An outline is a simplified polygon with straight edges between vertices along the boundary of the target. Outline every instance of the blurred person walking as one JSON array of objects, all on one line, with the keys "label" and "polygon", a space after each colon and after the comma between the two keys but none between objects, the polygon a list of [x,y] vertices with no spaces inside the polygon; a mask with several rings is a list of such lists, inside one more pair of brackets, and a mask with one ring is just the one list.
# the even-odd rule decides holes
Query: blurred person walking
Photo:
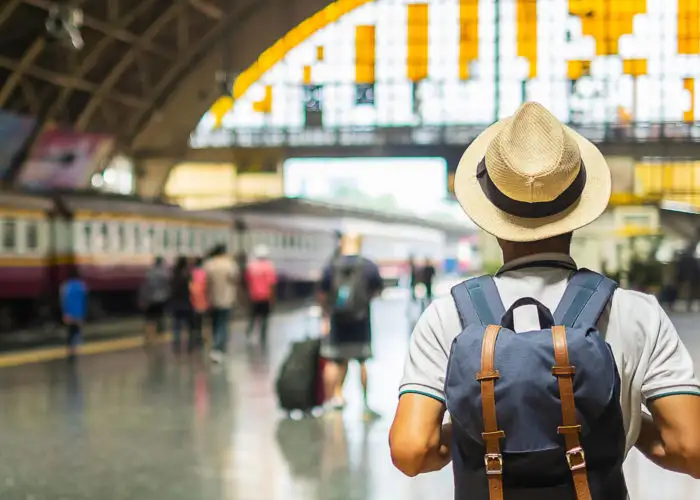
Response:
[{"label": "blurred person walking", "polygon": [[433,297],[433,282],[436,275],[436,269],[431,260],[430,257],[426,257],[423,266],[420,271],[420,280],[425,286],[426,298],[428,303],[432,301]]},{"label": "blurred person walking", "polygon": [[145,279],[141,287],[139,301],[142,309],[145,313],[146,326],[145,339],[147,347],[151,345],[155,342],[159,327],[163,322],[165,314],[165,310],[170,297],[170,278],[167,267],[162,257],[159,256],[155,258],[153,266],[147,271]]},{"label": "blurred person walking", "polygon": [[212,333],[213,341],[210,356],[213,361],[219,363],[224,361],[229,339],[229,324],[232,318],[232,310],[237,301],[240,284],[240,275],[238,266],[232,257],[226,254],[226,249],[224,245],[219,245],[212,251],[212,257],[205,263],[204,268],[206,273],[207,293],[207,299],[211,307],[212,327]]},{"label": "blurred person walking", "polygon": [[370,304],[371,300],[382,292],[383,282],[376,264],[361,256],[362,239],[360,235],[347,234],[342,237],[339,256],[333,260],[331,264],[324,269],[320,285],[319,301],[327,316],[329,329],[321,347],[321,354],[327,361],[324,368],[324,381],[327,408],[340,409],[344,406],[342,390],[350,360],[355,360],[360,364],[364,401],[365,415],[370,418],[378,415],[369,408],[368,395],[368,376],[366,362],[372,357]]},{"label": "blurred person walking", "polygon": [[85,283],[81,278],[76,267],[72,265],[68,272],[68,278],[62,285],[60,290],[62,318],[67,330],[67,346],[69,358],[72,359],[76,356],[78,346],[82,343],[82,330],[87,314],[87,287]]},{"label": "blurred person walking", "polygon": [[177,354],[181,352],[182,346],[181,334],[184,326],[188,334],[188,351],[192,351],[194,347],[194,339],[192,317],[193,312],[190,297],[190,279],[191,277],[188,264],[188,259],[184,256],[180,256],[177,260],[172,272],[171,281],[171,293],[170,302],[173,319],[172,333],[173,335],[173,352]]},{"label": "blurred person walking", "polygon": [[203,267],[203,259],[199,257],[195,259],[191,274],[189,286],[190,298],[190,302],[192,306],[192,328],[193,344],[194,348],[202,348],[205,336],[204,331],[204,317],[207,313],[210,307],[207,295],[207,279],[206,272]]},{"label": "blurred person walking", "polygon": [[254,259],[247,264],[246,273],[246,280],[250,311],[250,318],[246,334],[247,339],[251,342],[256,322],[259,321],[260,325],[259,341],[262,346],[266,346],[269,318],[275,299],[275,288],[277,284],[277,272],[274,264],[269,258],[269,249],[264,245],[259,245],[254,250]]}]

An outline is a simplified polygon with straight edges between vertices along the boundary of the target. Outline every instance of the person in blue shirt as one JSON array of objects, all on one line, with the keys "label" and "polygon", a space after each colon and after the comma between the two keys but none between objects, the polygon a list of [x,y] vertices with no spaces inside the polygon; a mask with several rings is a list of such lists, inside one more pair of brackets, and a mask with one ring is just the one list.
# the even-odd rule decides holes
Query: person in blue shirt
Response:
[{"label": "person in blue shirt", "polygon": [[78,346],[82,340],[82,328],[86,318],[87,308],[87,288],[85,283],[80,277],[78,271],[75,267],[71,267],[68,274],[68,278],[63,284],[61,288],[61,306],[63,322],[66,326],[68,335],[67,340],[68,351],[71,358],[75,356]]}]

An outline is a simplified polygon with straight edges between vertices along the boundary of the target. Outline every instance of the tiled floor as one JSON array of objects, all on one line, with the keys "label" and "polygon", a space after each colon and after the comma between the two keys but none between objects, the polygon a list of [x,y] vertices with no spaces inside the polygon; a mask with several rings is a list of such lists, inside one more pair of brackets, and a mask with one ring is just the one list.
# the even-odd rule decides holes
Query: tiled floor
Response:
[{"label": "tiled floor", "polygon": [[[275,319],[273,345],[268,356],[247,348],[236,331],[231,362],[225,367],[211,367],[200,359],[176,359],[165,349],[148,357],[142,349],[82,358],[74,366],[61,361],[0,370],[0,500],[161,500],[415,500],[451,498],[451,475],[449,470],[416,479],[406,479],[391,466],[386,438],[396,401],[396,391],[409,334],[404,302],[398,293],[376,306],[375,360],[371,363],[371,401],[384,418],[368,424],[362,420],[357,368],[350,372],[347,393],[350,403],[344,414],[317,420],[290,421],[280,417],[272,390],[275,369],[284,354],[286,340],[303,337],[314,325],[302,312]],[[700,483],[659,469],[633,453],[626,467],[633,500],[700,500]],[[699,315],[680,315],[675,319],[696,359],[700,361],[700,341],[693,330]]]}]

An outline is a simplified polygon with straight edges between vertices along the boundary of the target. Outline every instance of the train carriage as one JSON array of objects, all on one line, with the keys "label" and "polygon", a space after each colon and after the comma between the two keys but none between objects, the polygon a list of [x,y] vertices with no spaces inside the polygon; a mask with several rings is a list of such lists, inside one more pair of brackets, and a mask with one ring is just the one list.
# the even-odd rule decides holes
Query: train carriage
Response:
[{"label": "train carriage", "polygon": [[52,251],[50,223],[54,206],[51,200],[43,197],[3,192],[0,196],[0,329],[9,330],[19,323],[31,319],[37,311],[46,313],[51,296],[52,264],[55,259]]},{"label": "train carriage", "polygon": [[188,211],[176,205],[122,196],[88,193],[61,193],[47,196],[12,194],[0,194],[0,331],[8,331],[33,319],[38,322],[58,320],[59,290],[71,268],[76,269],[86,282],[90,292],[89,319],[136,311],[139,288],[155,256],[163,256],[169,264],[178,256],[205,256],[216,244],[223,244],[231,255],[250,254],[257,244],[266,244],[279,271],[281,296],[309,294],[336,249],[338,232],[357,232],[364,236],[364,255],[378,263],[385,282],[396,282],[405,271],[408,254],[442,260],[446,234],[458,234],[462,229],[447,225],[433,224],[415,217],[391,215],[303,200],[283,198],[218,210]]}]

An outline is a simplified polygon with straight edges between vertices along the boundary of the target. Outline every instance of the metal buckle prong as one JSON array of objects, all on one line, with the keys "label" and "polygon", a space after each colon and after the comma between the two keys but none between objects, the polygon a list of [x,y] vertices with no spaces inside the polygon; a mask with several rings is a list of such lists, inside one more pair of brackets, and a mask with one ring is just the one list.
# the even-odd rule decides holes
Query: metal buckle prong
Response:
[{"label": "metal buckle prong", "polygon": [[[579,446],[566,451],[566,459],[569,467],[571,471],[574,471],[586,468],[585,454],[583,448]],[[580,459],[580,463],[574,463],[574,458],[576,457]]]},{"label": "metal buckle prong", "polygon": [[487,453],[484,457],[484,460],[486,472],[487,475],[501,475],[503,468],[503,462],[502,455],[500,454]]}]

